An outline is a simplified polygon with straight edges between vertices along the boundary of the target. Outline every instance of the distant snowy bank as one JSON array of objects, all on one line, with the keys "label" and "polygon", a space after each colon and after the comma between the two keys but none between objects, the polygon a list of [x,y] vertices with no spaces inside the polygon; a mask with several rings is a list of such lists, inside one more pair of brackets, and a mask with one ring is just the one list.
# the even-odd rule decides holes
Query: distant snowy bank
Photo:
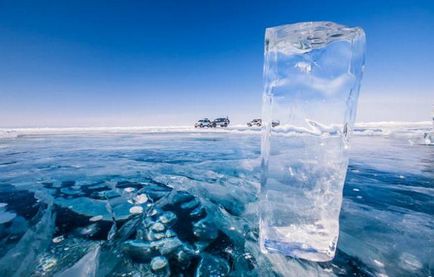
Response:
[{"label": "distant snowy bank", "polygon": [[403,134],[423,134],[429,132],[433,132],[433,124],[431,121],[411,122],[384,121],[382,122],[363,122],[357,123],[354,129],[354,135],[386,135]]},{"label": "distant snowy bank", "polygon": [[[232,133],[244,133],[248,134],[259,133],[261,129],[260,127],[248,127],[245,125],[233,125],[226,128],[206,128],[200,129],[189,126],[169,126],[127,127],[85,127],[63,128],[0,128],[0,138],[16,138],[25,135],[50,135],[73,134],[96,134],[105,133],[109,134],[116,133],[171,133],[190,132],[199,133],[203,132]],[[433,126],[432,122],[428,121],[416,122],[397,122],[391,121],[389,122],[366,122],[356,123],[354,130],[354,135],[361,135],[365,136],[376,135],[408,134],[423,134],[427,132],[432,132]],[[306,129],[289,126],[280,126],[275,128],[276,132],[295,132],[293,133],[315,132],[315,130]]]}]

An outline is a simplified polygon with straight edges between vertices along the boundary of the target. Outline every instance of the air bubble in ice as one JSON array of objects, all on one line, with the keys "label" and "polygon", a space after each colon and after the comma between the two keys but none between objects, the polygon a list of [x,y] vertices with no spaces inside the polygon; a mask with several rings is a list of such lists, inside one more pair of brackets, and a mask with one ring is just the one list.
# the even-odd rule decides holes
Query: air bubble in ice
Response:
[{"label": "air bubble in ice", "polygon": [[132,214],[139,214],[143,213],[143,207],[139,206],[134,206],[130,208],[129,211]]},{"label": "air bubble in ice", "polygon": [[311,72],[312,68],[311,64],[310,64],[306,62],[300,62],[296,63],[294,67],[298,69],[299,70],[304,73],[308,73]]}]

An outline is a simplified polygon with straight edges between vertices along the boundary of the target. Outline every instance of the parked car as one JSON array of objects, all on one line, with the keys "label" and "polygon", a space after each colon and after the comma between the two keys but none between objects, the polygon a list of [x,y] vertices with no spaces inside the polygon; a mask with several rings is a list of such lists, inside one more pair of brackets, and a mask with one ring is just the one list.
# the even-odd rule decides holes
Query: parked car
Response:
[{"label": "parked car", "polygon": [[230,121],[228,117],[224,118],[216,118],[212,123],[212,127],[228,127],[228,126],[230,123]]},{"label": "parked car", "polygon": [[260,119],[254,119],[246,124],[248,125],[246,126],[251,127],[255,126],[260,127],[262,124],[262,120]]},{"label": "parked car", "polygon": [[200,120],[193,126],[196,128],[208,128],[213,127],[213,123],[207,118],[205,118]]},{"label": "parked car", "polygon": [[[254,119],[246,124],[248,125],[246,126],[251,127],[255,127],[253,126],[261,127],[262,125],[262,120],[260,119]],[[275,127],[280,125],[280,121],[276,120],[277,121],[272,121],[272,127]]]}]

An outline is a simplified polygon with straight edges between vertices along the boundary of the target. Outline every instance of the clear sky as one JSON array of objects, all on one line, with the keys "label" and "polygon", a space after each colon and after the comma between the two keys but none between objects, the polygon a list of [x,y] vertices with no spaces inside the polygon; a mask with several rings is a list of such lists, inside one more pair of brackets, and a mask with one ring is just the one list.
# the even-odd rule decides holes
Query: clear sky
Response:
[{"label": "clear sky", "polygon": [[430,120],[434,102],[434,1],[401,0],[317,1],[145,1],[78,0],[72,1],[0,1],[0,127],[128,126],[149,125],[187,125],[202,117],[230,116],[233,122],[241,123],[260,115],[262,87],[263,43],[265,27],[303,21],[326,20],[364,28],[368,39],[367,65],[361,91],[358,121],[413,121]]}]

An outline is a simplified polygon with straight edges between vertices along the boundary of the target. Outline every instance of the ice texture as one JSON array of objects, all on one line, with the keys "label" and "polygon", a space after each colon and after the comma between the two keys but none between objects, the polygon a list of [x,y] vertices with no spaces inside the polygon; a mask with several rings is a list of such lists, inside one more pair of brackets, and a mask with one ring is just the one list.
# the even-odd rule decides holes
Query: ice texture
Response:
[{"label": "ice texture", "polygon": [[[275,27],[266,29],[264,74],[265,86],[263,100],[263,120],[262,157],[263,174],[261,188],[261,221],[260,232],[262,251],[277,251],[286,255],[316,261],[329,261],[334,257],[339,233],[339,216],[342,200],[342,194],[348,161],[347,152],[355,118],[360,83],[364,66],[365,44],[365,35],[361,28],[350,28],[330,22],[308,22]],[[271,121],[279,120],[281,125],[272,129]]]},{"label": "ice texture", "polygon": [[37,263],[37,258],[40,253],[45,251],[50,244],[55,225],[54,223],[55,217],[52,210],[52,206],[49,206],[45,211],[41,210],[39,222],[25,232],[17,244],[6,253],[4,255],[0,260],[0,270],[1,276],[30,276],[35,270]]},{"label": "ice texture", "polygon": [[[423,133],[429,130],[416,125],[403,129],[398,128],[389,135],[358,136],[353,138],[350,164],[347,175],[341,217],[338,249],[334,260],[326,263],[314,263],[286,257],[278,253],[262,254],[259,248],[258,237],[257,194],[260,178],[260,137],[258,132],[204,132],[122,133],[60,134],[54,135],[22,134],[17,138],[0,141],[0,202],[0,209],[16,214],[15,218],[0,225],[0,276],[52,276],[67,273],[85,272],[97,276],[148,276],[163,275],[206,276],[212,273],[224,276],[433,276],[432,239],[434,232],[433,152],[434,148],[423,143],[409,143],[423,138]],[[129,214],[129,207],[140,205],[143,209],[142,214]],[[282,155],[291,153],[291,149],[283,145],[279,149]],[[77,199],[84,199],[83,206],[77,205]],[[135,190],[125,192],[128,187]]]},{"label": "ice texture", "polygon": [[96,249],[91,250],[84,256],[75,264],[71,267],[60,273],[56,274],[55,273],[55,277],[74,277],[78,276],[85,277],[94,277],[96,273],[96,269],[98,268],[98,257],[100,249],[100,245],[94,248]]}]

